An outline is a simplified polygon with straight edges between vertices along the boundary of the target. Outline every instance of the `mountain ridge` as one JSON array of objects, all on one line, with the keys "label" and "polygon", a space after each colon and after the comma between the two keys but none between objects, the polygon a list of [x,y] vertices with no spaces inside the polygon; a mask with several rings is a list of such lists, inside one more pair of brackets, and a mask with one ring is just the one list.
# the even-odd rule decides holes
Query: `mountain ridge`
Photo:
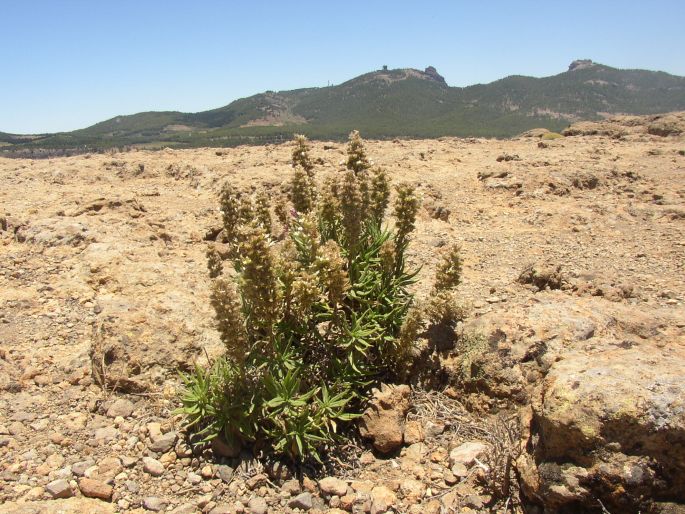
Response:
[{"label": "mountain ridge", "polygon": [[315,139],[339,139],[355,128],[372,138],[462,136],[508,137],[537,126],[559,131],[574,121],[601,119],[605,115],[628,114],[650,114],[685,109],[685,78],[663,72],[634,69],[622,70],[583,59],[572,62],[567,71],[547,77],[511,75],[489,83],[460,87],[450,86],[434,67],[430,66],[423,71],[411,68],[388,69],[384,67],[352,78],[338,85],[265,92],[238,99],[219,108],[193,113],[174,111],[150,111],[117,116],[76,131],[31,136],[0,133],[3,151],[25,148],[78,148],[94,150],[120,146],[162,147],[227,146],[244,143],[272,142],[288,138],[295,132],[302,132]]}]

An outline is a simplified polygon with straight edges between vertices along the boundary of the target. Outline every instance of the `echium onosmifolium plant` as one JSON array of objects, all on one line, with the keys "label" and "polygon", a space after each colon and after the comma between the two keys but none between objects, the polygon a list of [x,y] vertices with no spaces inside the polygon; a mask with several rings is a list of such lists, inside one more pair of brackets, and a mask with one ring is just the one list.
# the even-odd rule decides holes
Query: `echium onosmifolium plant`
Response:
[{"label": "echium onosmifolium plant", "polygon": [[[393,208],[394,225],[384,218],[392,195],[388,176],[381,168],[371,168],[358,132],[352,132],[348,148],[348,168],[331,176],[316,195],[316,175],[301,158],[309,156],[305,139],[298,139],[293,156],[294,171],[290,189],[291,208],[281,201],[273,208],[267,195],[257,194],[256,198],[227,185],[221,190],[220,201],[230,252],[210,252],[211,261],[224,257],[226,261],[210,264],[212,283],[210,298],[215,311],[218,333],[227,351],[208,369],[199,368],[187,377],[182,410],[191,426],[207,440],[221,436],[237,444],[252,445],[297,461],[312,457],[316,459],[339,437],[339,428],[361,414],[370,389],[381,382],[405,378],[423,322],[421,310],[410,289],[417,271],[407,269],[405,254],[414,229],[419,204],[413,187],[405,184],[398,186]],[[440,287],[454,286],[458,272],[454,266],[441,266],[445,278],[439,279]],[[272,211],[286,231],[275,237],[271,224]]]}]

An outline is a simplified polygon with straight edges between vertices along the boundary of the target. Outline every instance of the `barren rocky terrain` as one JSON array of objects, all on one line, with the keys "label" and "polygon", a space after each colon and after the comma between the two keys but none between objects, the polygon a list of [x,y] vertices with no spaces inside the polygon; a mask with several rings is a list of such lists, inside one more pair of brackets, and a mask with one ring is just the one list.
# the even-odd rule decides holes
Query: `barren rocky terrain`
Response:
[{"label": "barren rocky terrain", "polygon": [[[423,265],[416,291],[425,295],[441,246],[459,241],[465,260],[461,297],[470,310],[455,348],[427,349],[423,353],[439,391],[384,391],[407,405],[407,422],[400,421],[405,446],[387,456],[357,441],[323,472],[306,474],[301,482],[283,469],[250,459],[191,454],[171,412],[177,406],[178,372],[221,351],[209,304],[205,251],[221,224],[216,195],[225,180],[246,188],[265,186],[278,194],[291,176],[291,145],[100,154],[45,160],[0,159],[0,507],[0,512],[22,513],[47,512],[356,512],[685,512],[685,136],[649,134],[635,118],[617,132],[580,129],[567,138],[545,139],[532,134],[511,140],[461,139],[367,142],[367,153],[398,182],[417,184],[423,202],[410,255],[414,265]],[[339,171],[346,147],[339,143],[312,143],[319,176]]]}]

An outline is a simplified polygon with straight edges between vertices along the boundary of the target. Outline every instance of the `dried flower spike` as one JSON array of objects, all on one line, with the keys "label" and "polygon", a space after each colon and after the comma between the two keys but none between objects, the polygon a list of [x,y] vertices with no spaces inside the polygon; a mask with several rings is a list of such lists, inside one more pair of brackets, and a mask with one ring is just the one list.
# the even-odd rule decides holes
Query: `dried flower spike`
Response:
[{"label": "dried flower spike", "polygon": [[346,246],[350,255],[355,254],[355,248],[359,240],[362,226],[362,197],[360,192],[356,175],[353,171],[349,171],[345,174],[340,191],[340,206],[342,213],[342,224],[344,229]]},{"label": "dried flower spike", "polygon": [[371,165],[367,157],[362,139],[358,131],[356,129],[350,133],[347,151],[348,156],[346,165],[347,169],[354,171],[356,173],[367,170]]},{"label": "dried flower spike", "polygon": [[272,232],[272,223],[270,211],[270,203],[269,198],[266,192],[262,190],[257,195],[255,199],[255,218],[269,236]]},{"label": "dried flower spike", "polygon": [[219,278],[212,283],[210,300],[216,314],[217,326],[222,341],[230,358],[237,363],[241,364],[248,350],[244,319],[242,315],[240,299],[234,283],[226,278]]},{"label": "dried flower spike", "polygon": [[220,276],[223,271],[223,262],[221,257],[219,253],[214,245],[210,245],[207,250],[206,254],[207,260],[207,265],[209,273],[210,278],[216,278]]},{"label": "dried flower spike", "polygon": [[316,195],[313,181],[302,168],[297,167],[292,178],[290,188],[290,199],[296,211],[302,213],[307,213],[313,208]]},{"label": "dried flower spike", "polygon": [[278,316],[277,307],[277,282],[273,256],[271,250],[269,240],[263,228],[253,223],[243,228],[240,236],[242,242],[240,246],[241,264],[241,282],[240,287],[246,312],[248,313],[249,329],[268,337],[272,334],[273,324]]},{"label": "dried flower spike", "polygon": [[450,246],[447,251],[443,253],[442,258],[437,267],[436,272],[434,289],[437,291],[452,289],[460,284],[461,280],[462,267],[463,263],[460,253],[460,247],[456,244]]},{"label": "dried flower spike", "polygon": [[371,171],[370,215],[376,224],[380,225],[382,221],[389,202],[390,194],[390,187],[387,175],[383,169],[378,166]]},{"label": "dried flower spike", "polygon": [[295,167],[300,166],[307,174],[309,178],[313,178],[313,172],[314,166],[309,155],[310,146],[305,135],[296,134],[294,137],[296,145],[292,154],[292,166]]},{"label": "dried flower spike", "polygon": [[408,184],[404,183],[397,186],[397,197],[395,201],[394,212],[396,219],[396,224],[397,230],[396,241],[398,248],[406,244],[409,234],[415,229],[415,221],[419,206],[418,198],[416,197],[414,187]]}]

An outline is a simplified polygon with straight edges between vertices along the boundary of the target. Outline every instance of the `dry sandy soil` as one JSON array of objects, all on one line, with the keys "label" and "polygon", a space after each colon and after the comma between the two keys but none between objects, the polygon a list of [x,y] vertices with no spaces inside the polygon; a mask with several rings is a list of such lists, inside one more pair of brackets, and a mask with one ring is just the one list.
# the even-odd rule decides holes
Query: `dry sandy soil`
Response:
[{"label": "dry sandy soil", "polygon": [[[174,435],[178,371],[221,350],[209,305],[205,255],[207,233],[220,224],[216,195],[225,180],[246,188],[265,186],[276,192],[289,180],[291,144],[278,146],[100,154],[42,160],[0,160],[0,504],[1,512],[97,512],[174,509],[178,512],[287,512],[301,510],[373,512],[449,512],[504,511],[478,479],[478,471],[461,476],[448,457],[449,450],[478,433],[456,430],[456,422],[413,414],[423,435],[392,458],[376,458],[368,449],[340,476],[347,479],[347,491],[324,491],[309,479],[302,484],[267,479],[255,461],[209,461],[193,457]],[[460,242],[465,260],[461,297],[472,309],[462,330],[485,334],[488,349],[449,349],[439,354],[451,395],[478,412],[520,409],[525,452],[515,454],[521,491],[550,512],[584,512],[603,504],[626,513],[645,505],[654,512],[684,512],[675,503],[683,502],[685,313],[685,138],[630,134],[618,139],[601,136],[575,136],[541,142],[535,136],[511,140],[451,139],[367,143],[368,154],[397,182],[413,182],[424,199],[410,259],[423,266],[417,292],[425,294],[442,245]],[[339,171],[346,145],[314,142],[312,153],[320,175]],[[530,265],[542,279],[517,280]],[[657,404],[659,413],[643,418]],[[170,444],[161,434],[172,432]]]}]

